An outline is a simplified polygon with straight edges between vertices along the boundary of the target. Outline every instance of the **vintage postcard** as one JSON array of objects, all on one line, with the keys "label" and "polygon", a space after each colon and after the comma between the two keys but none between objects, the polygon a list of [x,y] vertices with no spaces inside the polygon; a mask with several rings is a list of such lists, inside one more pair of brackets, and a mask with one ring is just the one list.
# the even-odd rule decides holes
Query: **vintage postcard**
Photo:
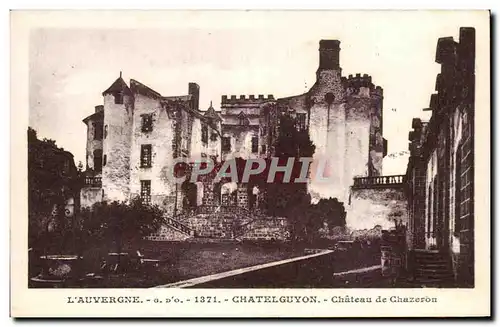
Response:
[{"label": "vintage postcard", "polygon": [[11,316],[21,317],[490,317],[490,12],[479,11],[11,11]]}]

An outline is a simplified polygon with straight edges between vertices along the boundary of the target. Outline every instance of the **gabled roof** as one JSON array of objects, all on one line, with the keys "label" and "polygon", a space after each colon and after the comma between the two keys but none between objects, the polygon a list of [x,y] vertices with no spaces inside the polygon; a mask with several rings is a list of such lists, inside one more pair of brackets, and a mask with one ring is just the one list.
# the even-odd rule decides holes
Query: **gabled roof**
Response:
[{"label": "gabled roof", "polygon": [[122,78],[120,73],[120,77],[117,79],[115,81],[109,88],[102,93],[102,95],[117,93],[121,93],[129,95],[133,95],[130,89],[126,83]]},{"label": "gabled roof", "polygon": [[141,94],[148,97],[157,98],[162,98],[161,94],[157,92],[151,88],[142,83],[136,80],[132,79],[130,81],[131,88],[131,92],[134,94]]},{"label": "gabled roof", "polygon": [[217,120],[222,121],[222,119],[219,115],[215,110],[212,105],[212,101],[210,104],[210,106],[206,111],[204,115],[205,117]]}]

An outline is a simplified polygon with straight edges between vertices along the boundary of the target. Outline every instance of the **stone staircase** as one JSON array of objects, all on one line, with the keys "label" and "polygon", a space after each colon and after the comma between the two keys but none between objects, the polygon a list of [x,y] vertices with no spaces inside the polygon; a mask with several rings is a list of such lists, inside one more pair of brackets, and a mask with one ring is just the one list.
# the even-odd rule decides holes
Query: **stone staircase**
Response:
[{"label": "stone staircase", "polygon": [[273,218],[265,215],[257,211],[252,211],[236,206],[202,206],[189,210],[185,211],[172,218],[166,218],[166,224],[159,232],[146,238],[147,240],[164,241],[182,241],[197,238],[204,239],[237,240],[281,240],[286,238],[286,231],[287,227],[285,219],[281,218]]},{"label": "stone staircase", "polygon": [[412,284],[416,284],[425,287],[453,287],[454,283],[454,276],[451,265],[451,260],[447,254],[439,251],[423,250],[413,250],[413,273]]},{"label": "stone staircase", "polygon": [[188,226],[177,220],[166,216],[166,224],[160,228],[158,232],[144,238],[147,240],[156,241],[184,241],[194,237],[195,231],[188,227]]}]

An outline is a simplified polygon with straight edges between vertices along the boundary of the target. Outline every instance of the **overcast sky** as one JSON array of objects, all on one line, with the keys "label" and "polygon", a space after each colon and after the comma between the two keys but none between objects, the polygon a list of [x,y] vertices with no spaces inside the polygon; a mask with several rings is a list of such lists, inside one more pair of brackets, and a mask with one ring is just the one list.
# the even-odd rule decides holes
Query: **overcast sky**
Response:
[{"label": "overcast sky", "polygon": [[[242,13],[227,13],[227,20],[209,15],[187,19],[185,24],[180,20],[163,28],[132,29],[122,25],[117,28],[98,28],[38,29],[32,31],[30,41],[30,113],[29,124],[38,131],[39,136],[55,139],[58,145],[74,153],[76,165],[81,160],[85,166],[86,126],[81,120],[94,112],[94,106],[102,103],[101,93],[118,77],[121,70],[127,83],[132,78],[144,83],[163,95],[187,95],[188,82],[197,82],[201,88],[200,108],[205,109],[212,100],[215,109],[219,110],[221,94],[267,94],[282,97],[304,93],[313,85],[318,64],[318,45],[320,39],[337,39],[341,41],[340,62],[344,76],[358,73],[371,75],[373,82],[384,89],[384,137],[388,140],[389,154],[407,151],[407,138],[413,117],[429,118],[429,114],[421,109],[428,107],[430,95],[434,90],[435,78],[440,68],[434,61],[438,37],[451,36],[458,40],[459,26],[474,26],[477,17],[464,12],[446,13],[386,12],[385,16],[362,13],[307,13],[289,12],[268,14]],[[384,174],[397,174],[406,172],[406,156],[395,159],[390,155],[384,162]]]}]

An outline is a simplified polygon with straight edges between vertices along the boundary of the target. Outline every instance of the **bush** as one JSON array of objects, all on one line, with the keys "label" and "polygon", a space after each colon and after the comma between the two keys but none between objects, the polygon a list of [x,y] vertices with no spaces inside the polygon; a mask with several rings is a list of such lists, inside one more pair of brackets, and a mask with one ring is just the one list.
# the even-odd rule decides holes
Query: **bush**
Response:
[{"label": "bush", "polygon": [[77,238],[78,236],[81,251],[100,245],[104,245],[114,247],[114,250],[120,252],[126,243],[138,240],[157,231],[165,221],[161,210],[158,206],[144,204],[138,197],[129,202],[116,202],[107,203],[105,202],[97,203],[90,209],[86,208],[81,211]]}]

